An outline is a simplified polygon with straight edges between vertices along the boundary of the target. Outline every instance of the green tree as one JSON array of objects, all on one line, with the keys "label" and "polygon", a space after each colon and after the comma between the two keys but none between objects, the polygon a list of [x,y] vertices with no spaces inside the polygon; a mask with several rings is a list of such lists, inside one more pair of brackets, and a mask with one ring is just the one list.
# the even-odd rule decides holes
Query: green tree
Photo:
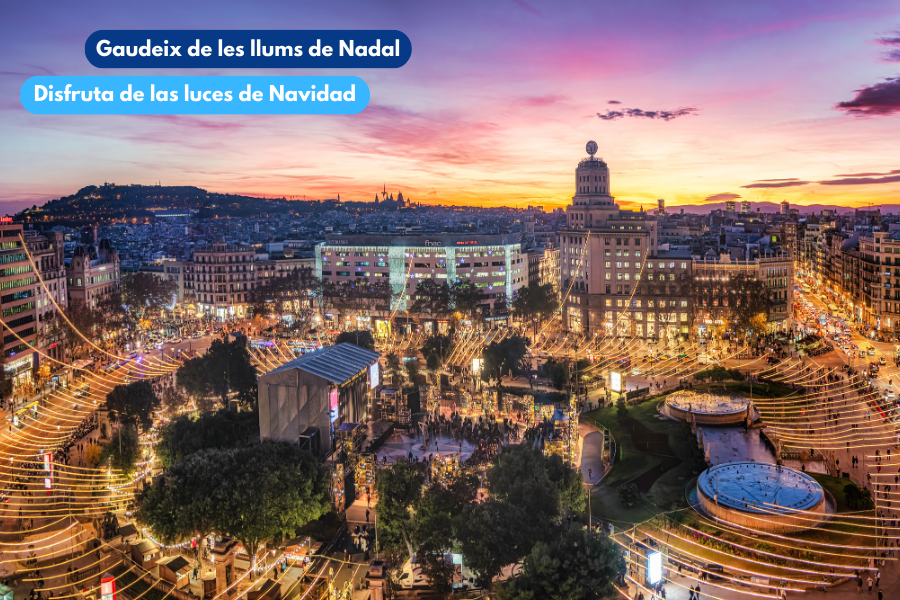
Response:
[{"label": "green tree", "polygon": [[329,511],[327,472],[311,454],[294,444],[268,442],[255,446],[226,449],[211,449],[195,452],[168,470],[160,480],[147,488],[138,498],[136,516],[139,522],[148,526],[167,544],[189,538],[194,532],[206,533],[213,531],[229,534],[239,539],[253,557],[260,545],[268,539],[292,537],[300,527]]},{"label": "green tree", "polygon": [[140,461],[141,453],[138,431],[133,424],[127,423],[120,426],[114,436],[100,451],[100,462],[108,464],[114,469],[121,472],[127,479],[136,471],[136,463]]},{"label": "green tree", "polygon": [[747,274],[739,273],[727,279],[707,279],[695,278],[686,286],[691,297],[691,301],[694,311],[694,318],[702,317],[731,322],[739,334],[743,336],[753,331],[758,334],[763,332],[770,308],[773,302],[765,282]]},{"label": "green tree", "polygon": [[205,354],[184,362],[179,368],[176,374],[176,382],[190,395],[200,402],[212,395],[218,396],[223,406],[227,406],[228,394],[235,390],[238,399],[242,404],[254,406],[257,400],[257,376],[256,369],[251,362],[249,352],[246,345],[246,338],[240,336],[232,341],[214,340]]},{"label": "green tree", "polygon": [[414,554],[412,538],[412,510],[422,496],[424,477],[415,463],[398,462],[388,469],[379,470],[376,474],[376,487],[378,498],[376,509],[382,545],[389,547],[404,544],[410,556]]},{"label": "green tree", "polygon": [[512,303],[513,314],[522,321],[531,322],[535,336],[540,325],[557,310],[559,301],[553,284],[545,284],[534,286],[526,286],[519,289]]},{"label": "green tree", "polygon": [[425,364],[427,369],[436,375],[437,372],[446,359],[450,355],[453,348],[453,342],[450,336],[442,334],[436,334],[427,338],[420,349],[420,351],[425,359]]},{"label": "green tree", "polygon": [[468,504],[454,522],[455,536],[461,549],[465,563],[469,569],[476,573],[480,584],[490,589],[492,579],[504,566],[512,564],[521,559],[531,548],[531,541],[524,535],[522,525],[534,518],[516,506],[489,496],[484,502]]},{"label": "green tree", "polygon": [[451,300],[450,289],[447,283],[438,283],[435,279],[429,279],[418,280],[413,297],[413,302],[409,308],[409,312],[416,314],[432,317],[436,317],[446,315],[450,310]]},{"label": "green tree", "polygon": [[417,384],[419,375],[420,375],[421,366],[418,359],[413,359],[405,361],[404,366],[411,384],[413,385]]},{"label": "green tree", "polygon": [[523,361],[528,350],[527,340],[521,336],[515,335],[498,342],[493,342],[483,349],[483,361],[481,377],[483,381],[497,380],[497,402],[499,407],[502,390],[502,377],[504,373],[510,372],[514,375],[518,374],[523,368]]},{"label": "green tree", "polygon": [[349,343],[368,350],[374,351],[375,347],[375,341],[371,333],[367,330],[358,330],[356,331],[343,332],[339,334],[335,340],[335,345],[343,343]]},{"label": "green tree", "polygon": [[386,369],[391,378],[392,385],[397,385],[398,383],[402,383],[402,370],[399,356],[393,352],[386,356]]},{"label": "green tree", "polygon": [[155,451],[163,467],[170,467],[182,461],[186,457],[198,451],[209,449],[224,449],[251,445],[259,440],[259,415],[258,411],[246,412],[235,412],[226,408],[213,413],[201,414],[196,420],[186,416],[179,417],[169,422],[161,429]]},{"label": "green tree", "polygon": [[122,277],[122,294],[121,303],[136,321],[142,319],[147,312],[156,312],[173,304],[177,293],[177,285],[174,281],[156,276],[150,273],[140,272]]},{"label": "green tree", "polygon": [[486,298],[481,288],[477,287],[475,283],[467,278],[453,284],[450,288],[450,299],[456,312],[458,312],[466,319],[473,321],[477,321],[481,315],[479,310],[480,304],[486,300]]},{"label": "green tree", "polygon": [[532,518],[518,526],[532,543],[544,538],[554,522],[563,511],[582,512],[586,499],[579,472],[565,465],[559,456],[545,456],[540,450],[529,444],[518,444],[505,447],[499,452],[487,474],[488,485],[491,496],[516,505]]},{"label": "green tree", "polygon": [[557,361],[552,358],[548,358],[545,364],[545,369],[548,378],[552,386],[558,390],[562,390],[568,382],[570,377],[568,364],[565,362]]},{"label": "green tree", "polygon": [[632,508],[637,506],[640,504],[641,500],[640,492],[635,483],[632,482],[621,485],[617,491],[619,502],[623,507]]},{"label": "green tree", "polygon": [[315,299],[322,291],[322,282],[316,277],[313,269],[309,267],[301,267],[279,273],[277,277],[258,280],[260,284],[250,295],[254,314],[264,316],[272,314],[278,317],[279,324],[284,323],[286,317],[290,316],[301,333],[317,310]]},{"label": "green tree", "polygon": [[512,580],[501,585],[497,595],[500,600],[583,600],[613,597],[615,593],[612,583],[624,567],[624,561],[615,544],[607,537],[580,527],[568,527],[559,535],[545,542],[538,542],[525,559],[520,573]]},{"label": "green tree", "polygon": [[152,427],[153,417],[153,412],[160,408],[160,399],[156,396],[151,383],[147,380],[140,380],[130,384],[117,386],[107,394],[106,403],[108,408],[116,413],[117,417],[124,422],[140,425],[143,430],[147,431]]}]

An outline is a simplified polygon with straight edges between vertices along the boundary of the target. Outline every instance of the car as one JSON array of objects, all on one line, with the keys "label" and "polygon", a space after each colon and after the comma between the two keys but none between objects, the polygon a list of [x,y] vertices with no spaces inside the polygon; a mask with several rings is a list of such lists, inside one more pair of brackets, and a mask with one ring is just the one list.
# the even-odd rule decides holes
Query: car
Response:
[{"label": "car", "polygon": [[867,350],[868,355],[873,356],[875,355],[876,351],[874,347],[873,346],[869,346],[868,345]]},{"label": "car", "polygon": [[778,364],[782,361],[776,357],[772,356],[766,356],[765,358],[765,362],[770,365],[776,365]]},{"label": "car", "polygon": [[884,356],[880,356],[882,357],[879,357],[879,364],[883,366],[886,365],[886,359]]},{"label": "car", "polygon": [[202,334],[198,332],[194,334],[193,337],[195,339],[201,338],[203,334]]},{"label": "car", "polygon": [[866,356],[866,351],[861,349],[860,349],[858,353],[858,357],[861,358],[865,358]]}]

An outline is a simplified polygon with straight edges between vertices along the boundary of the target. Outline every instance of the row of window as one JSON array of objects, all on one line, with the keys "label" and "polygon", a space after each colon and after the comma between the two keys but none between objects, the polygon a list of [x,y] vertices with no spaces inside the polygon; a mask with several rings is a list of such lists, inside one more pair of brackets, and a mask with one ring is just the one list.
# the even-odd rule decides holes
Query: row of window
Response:
[{"label": "row of window", "polygon": [[0,290],[6,290],[13,289],[27,285],[35,283],[36,279],[33,277],[28,277],[20,279],[0,282]]}]

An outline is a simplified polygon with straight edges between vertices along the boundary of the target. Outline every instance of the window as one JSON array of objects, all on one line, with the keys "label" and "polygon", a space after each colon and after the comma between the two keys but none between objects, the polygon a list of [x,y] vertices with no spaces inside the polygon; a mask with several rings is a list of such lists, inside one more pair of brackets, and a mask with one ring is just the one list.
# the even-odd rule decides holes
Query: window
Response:
[{"label": "window", "polygon": [[605,249],[604,251],[604,255],[607,257],[609,257],[611,256],[611,252],[610,249]]},{"label": "window", "polygon": [[621,295],[622,293],[622,286],[621,284],[617,284],[616,289],[616,294]]},{"label": "window", "polygon": [[680,303],[680,305],[682,308],[686,308],[687,306],[687,302],[686,300],[682,300]]},{"label": "window", "polygon": [[687,263],[685,262],[681,262],[680,264],[680,268],[682,269],[686,269],[687,267]]},{"label": "window", "polygon": [[608,269],[611,268],[611,263],[610,261],[606,261],[605,263],[605,267]]},{"label": "window", "polygon": [[[605,302],[605,306],[610,308],[612,301],[611,299],[606,299]],[[609,286],[607,286],[607,293],[609,293]]]},{"label": "window", "polygon": [[606,272],[605,274],[605,278],[606,280],[610,280],[611,278],[611,274],[610,272]]},{"label": "window", "polygon": [[617,307],[622,307],[623,305],[623,301],[621,299],[617,299]]}]

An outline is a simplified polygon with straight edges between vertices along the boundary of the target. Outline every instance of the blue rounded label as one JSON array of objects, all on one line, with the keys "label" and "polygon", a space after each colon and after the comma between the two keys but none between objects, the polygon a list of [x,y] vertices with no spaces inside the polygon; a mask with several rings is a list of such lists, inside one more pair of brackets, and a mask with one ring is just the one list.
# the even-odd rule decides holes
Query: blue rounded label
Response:
[{"label": "blue rounded label", "polygon": [[392,30],[99,30],[90,35],[85,43],[85,56],[92,65],[99,68],[376,68],[399,68],[409,60],[411,53],[411,42],[403,32]]}]

